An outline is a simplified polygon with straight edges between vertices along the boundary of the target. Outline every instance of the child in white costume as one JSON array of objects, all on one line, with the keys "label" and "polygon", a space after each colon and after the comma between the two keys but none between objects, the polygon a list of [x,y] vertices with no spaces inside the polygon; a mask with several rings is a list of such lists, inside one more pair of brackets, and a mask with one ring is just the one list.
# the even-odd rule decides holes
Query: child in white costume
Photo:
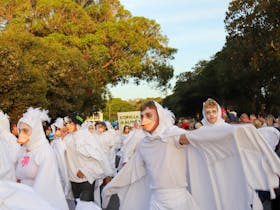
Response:
[{"label": "child in white costume", "polygon": [[57,118],[55,122],[51,126],[53,131],[55,135],[54,139],[51,143],[51,146],[55,154],[56,159],[61,182],[66,199],[74,200],[73,193],[72,195],[71,185],[68,176],[67,167],[65,157],[66,146],[65,145],[64,138],[67,133],[67,129],[64,125],[64,120],[61,118]]},{"label": "child in white costume", "polygon": [[[103,190],[103,196],[104,206],[106,206],[109,196],[117,192],[120,199],[120,210],[132,209],[136,210],[147,209],[153,210],[176,209],[195,209],[195,207],[190,207],[194,202],[198,203],[201,210],[235,210],[262,209],[262,206],[255,192],[256,189],[270,191],[272,198],[275,197],[274,188],[278,187],[279,182],[278,177],[280,174],[280,160],[272,151],[264,141],[257,131],[252,125],[234,126],[224,123],[214,126],[204,126],[196,130],[187,132],[173,125],[173,121],[172,116],[168,110],[164,109],[154,101],[159,118],[159,124],[153,132],[147,134],[140,144],[135,156],[125,165],[119,173]],[[180,144],[188,144],[187,149],[187,163],[179,157],[184,155],[182,152],[175,149],[175,145],[180,146]],[[145,130],[152,130],[155,124],[152,118],[148,122],[143,117],[142,126]],[[176,199],[180,196],[185,197],[186,205],[174,206],[181,203]],[[182,195],[184,187],[189,193]],[[147,117],[152,114],[142,112],[143,116],[147,114]],[[131,199],[136,195],[138,199]],[[169,167],[165,168],[166,162]],[[181,187],[180,191],[177,190]]]},{"label": "child in white costume", "polygon": [[50,205],[57,209],[62,210],[67,210],[68,208],[62,188],[59,178],[58,170],[54,154],[47,140],[46,139],[42,124],[42,121],[46,121],[50,119],[47,115],[47,111],[33,108],[29,108],[26,113],[24,113],[22,118],[18,121],[19,134],[18,143],[22,144],[21,151],[17,164],[16,169],[16,177],[19,182],[30,186],[44,199],[50,203]]}]

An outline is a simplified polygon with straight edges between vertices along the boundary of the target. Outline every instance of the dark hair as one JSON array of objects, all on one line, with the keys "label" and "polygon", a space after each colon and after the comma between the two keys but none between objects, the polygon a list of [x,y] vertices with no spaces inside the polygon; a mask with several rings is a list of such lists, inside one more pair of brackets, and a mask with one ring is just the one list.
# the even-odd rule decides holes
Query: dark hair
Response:
[{"label": "dark hair", "polygon": [[76,113],[71,113],[67,116],[72,120],[73,123],[80,125],[83,123],[83,119]]},{"label": "dark hair", "polygon": [[95,124],[95,126],[101,125],[105,127],[106,130],[108,130],[106,123],[102,121],[97,121]]},{"label": "dark hair", "polygon": [[147,101],[143,103],[140,107],[140,111],[142,112],[143,111],[147,108],[153,109],[157,110],[157,108],[154,102],[155,101],[149,100],[151,101]]}]

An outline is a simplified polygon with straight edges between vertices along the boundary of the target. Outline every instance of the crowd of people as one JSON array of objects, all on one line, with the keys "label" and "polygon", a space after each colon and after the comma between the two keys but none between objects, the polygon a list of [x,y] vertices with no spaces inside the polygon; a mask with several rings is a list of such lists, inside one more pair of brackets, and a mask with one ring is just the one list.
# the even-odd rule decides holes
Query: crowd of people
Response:
[{"label": "crowd of people", "polygon": [[0,208],[33,210],[39,209],[73,210],[84,210],[88,209],[97,210],[106,209],[112,195],[117,195],[119,200],[119,210],[241,210],[280,209],[279,193],[280,161],[279,157],[280,123],[279,116],[277,121],[272,115],[264,116],[248,115],[244,113],[238,117],[236,112],[222,109],[214,99],[209,99],[203,103],[202,119],[179,119],[176,123],[173,113],[156,102],[150,101],[143,103],[140,109],[141,115],[141,122],[139,126],[136,122],[133,126],[127,125],[119,130],[115,128],[108,122],[98,121],[99,122],[84,121],[77,113],[72,113],[67,116],[57,118],[51,124],[48,111],[38,108],[29,108],[23,115],[16,124],[10,124],[8,115],[0,111],[0,196],[1,200]]}]

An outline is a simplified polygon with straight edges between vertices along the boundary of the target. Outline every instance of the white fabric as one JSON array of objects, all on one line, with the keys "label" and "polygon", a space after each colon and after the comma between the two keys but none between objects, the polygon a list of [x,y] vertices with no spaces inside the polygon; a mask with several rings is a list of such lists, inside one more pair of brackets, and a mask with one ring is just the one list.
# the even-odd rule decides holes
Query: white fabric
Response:
[{"label": "white fabric", "polygon": [[10,132],[10,127],[9,116],[6,114],[1,110],[0,111],[0,130],[2,129],[8,132]]},{"label": "white fabric", "polygon": [[[255,128],[251,125],[237,126],[233,126],[223,123],[218,126],[205,126],[191,132],[187,132],[174,126],[166,129],[165,131],[156,133],[156,136],[152,135],[147,135],[144,140],[148,143],[159,142],[170,144],[175,137],[185,133],[192,144],[187,146],[187,171],[188,189],[201,210],[246,210],[251,209],[250,205],[252,204],[254,210],[263,209],[259,199],[256,195],[255,190],[268,190],[271,194],[271,199],[275,197],[273,189],[279,186],[280,164],[280,160],[264,141]],[[149,200],[151,192],[147,184],[153,183],[148,176],[151,172],[146,169],[152,168],[143,164],[142,156],[136,154],[122,169],[119,173],[103,190],[102,194],[105,208],[111,195],[117,193],[120,199],[121,210],[130,209],[148,209],[147,205],[152,202]],[[157,174],[159,179],[154,182],[153,188],[160,186],[161,180],[168,175],[164,174]],[[155,157],[149,156],[151,162],[157,161]],[[160,171],[162,163],[155,169]],[[181,163],[183,168],[185,163],[183,160]],[[167,184],[176,180],[172,180],[162,185]],[[140,155],[142,147],[139,147]],[[173,173],[177,173],[174,169]],[[158,208],[161,210],[165,208]]]},{"label": "white fabric", "polygon": [[[107,196],[117,192],[120,199],[120,210],[131,209],[147,209],[154,210],[158,209],[162,210],[167,209],[183,210],[192,209],[197,209],[194,200],[187,194],[186,163],[186,156],[185,147],[177,145],[179,139],[177,136],[167,137],[169,139],[162,139],[162,135],[174,124],[174,115],[169,111],[162,108],[159,104],[155,102],[159,118],[159,124],[155,131],[152,134],[145,132],[146,137],[141,142],[135,155],[123,168],[119,173],[103,190],[103,208],[107,205],[109,196]],[[176,191],[177,197],[173,196]],[[134,197],[138,199],[130,200]]]},{"label": "white fabric", "polygon": [[60,179],[64,193],[64,194],[67,200],[68,199],[72,200],[73,198],[73,196],[70,181],[69,182],[67,167],[65,157],[66,150],[64,141],[60,138],[58,138],[54,140],[51,145],[55,155],[58,167],[59,175],[60,175]]},{"label": "white fabric", "polygon": [[263,128],[259,128],[258,130],[263,137],[272,149],[273,150],[275,150],[277,145],[278,145],[280,138],[280,133],[276,128],[272,127],[261,127]]},{"label": "white fabric", "polygon": [[1,138],[0,140],[0,180],[5,180],[16,181],[15,176],[15,166],[14,164],[9,157],[9,155],[10,155],[8,151],[7,146],[3,140]]},{"label": "white fabric", "polygon": [[120,137],[119,136],[116,132],[111,130],[112,131],[106,131],[102,133],[99,133],[95,136],[97,136],[97,139],[101,148],[105,154],[110,164],[112,170],[114,173],[116,169],[115,164],[115,155],[116,157],[115,149],[116,141],[118,141]]},{"label": "white fabric", "polygon": [[232,209],[245,210],[250,209],[250,205],[253,204],[253,209],[262,209],[260,201],[256,195],[255,190],[263,190],[271,192],[271,198],[275,197],[273,189],[279,186],[279,182],[278,177],[280,173],[280,160],[264,141],[255,128],[251,125],[238,125],[234,126],[224,125],[225,126],[203,127],[187,134],[192,146],[188,147],[188,166],[190,189],[193,196],[199,201],[201,209],[232,210]]},{"label": "white fabric", "polygon": [[76,132],[74,133],[70,133],[65,136],[63,141],[64,141],[66,148],[66,157],[67,171],[69,179],[71,182],[80,183],[88,181],[86,177],[80,178],[77,175],[80,165],[78,158],[77,158],[79,154],[78,153],[76,147],[76,137],[75,139]]},{"label": "white fabric", "polygon": [[28,124],[32,129],[32,131],[29,142],[28,142],[21,147],[21,153],[18,160],[17,164],[16,173],[16,178],[20,179],[24,183],[30,185],[41,196],[53,206],[58,209],[63,210],[68,208],[59,178],[58,170],[54,154],[51,148],[46,139],[42,124],[42,120],[48,119],[46,111],[42,111],[38,109],[29,108],[28,110],[19,121],[18,124],[22,122]]},{"label": "white fabric", "polygon": [[97,204],[91,201],[82,201],[79,199],[77,199],[77,204],[75,210],[102,210]]},{"label": "white fabric", "polygon": [[4,181],[0,181],[0,209],[3,210],[55,210],[59,210],[61,209],[54,208],[30,187],[26,185],[13,182]]},{"label": "white fabric", "polygon": [[64,127],[64,122],[63,118],[57,118],[55,122],[51,125],[52,133],[55,133],[56,129],[56,128],[60,128],[60,129]]},{"label": "white fabric", "polygon": [[151,201],[150,210],[170,210],[168,209],[177,210],[199,210],[199,208],[190,194],[185,188],[177,189],[164,189],[153,191],[152,194]]},{"label": "white fabric", "polygon": [[104,153],[100,147],[96,139],[94,139],[90,133],[86,130],[82,130],[76,133],[77,142],[76,140],[76,147],[79,154],[78,158],[80,163],[79,169],[85,174],[89,183],[93,183],[95,179],[102,179],[109,175],[112,175],[113,171],[112,171],[109,163]]},{"label": "white fabric", "polygon": [[9,118],[7,114],[4,114],[0,109],[0,151],[1,149],[0,158],[0,163],[1,161],[0,168],[0,179],[3,180],[8,180],[15,181],[15,166],[17,159],[18,153],[20,149],[20,147],[17,143],[16,141],[16,137],[10,132],[10,125]]},{"label": "white fabric", "polygon": [[145,137],[145,133],[144,133],[143,129],[135,129],[129,133],[128,137],[124,140],[123,145],[120,152],[121,156],[120,165],[124,164],[122,163],[127,163],[135,153],[141,140]]}]

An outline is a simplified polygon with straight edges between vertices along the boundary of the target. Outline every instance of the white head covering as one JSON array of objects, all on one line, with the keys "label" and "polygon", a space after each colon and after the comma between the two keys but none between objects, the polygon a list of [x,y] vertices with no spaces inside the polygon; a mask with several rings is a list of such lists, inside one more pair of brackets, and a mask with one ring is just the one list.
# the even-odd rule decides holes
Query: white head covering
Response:
[{"label": "white head covering", "polygon": [[6,114],[1,110],[0,111],[0,130],[2,129],[8,132],[10,132],[10,127],[9,116]]},{"label": "white head covering", "polygon": [[55,122],[51,125],[52,131],[54,134],[56,129],[54,128],[61,128],[59,129],[63,128],[64,124],[64,122],[63,118],[57,118]]},{"label": "white head covering", "polygon": [[47,114],[48,114],[48,111],[46,110],[40,110],[40,108],[35,108],[29,107],[31,108],[28,108],[27,112],[23,114],[23,116],[18,122],[18,127],[21,122],[28,124],[32,129],[32,132],[30,138],[30,139],[26,144],[22,145],[28,149],[32,149],[37,147],[42,144],[48,143],[48,141],[46,139],[45,133],[43,127],[42,122],[47,121],[48,121],[49,123],[50,119]]},{"label": "white head covering", "polygon": [[159,124],[155,130],[152,134],[147,133],[149,132],[144,132],[150,136],[155,137],[159,137],[168,129],[174,125],[175,121],[175,117],[173,113],[169,110],[167,108],[163,108],[160,104],[155,101],[153,101],[157,109],[157,111],[159,119]]},{"label": "white head covering", "polygon": [[212,100],[216,103],[218,110],[217,115],[217,119],[216,123],[213,124],[208,121],[206,116],[205,109],[205,102],[203,103],[203,107],[202,111],[203,117],[202,121],[201,121],[204,126],[209,126],[220,125],[225,124],[224,119],[222,117],[222,113],[220,105],[213,99],[209,98],[206,100],[210,99]]}]

